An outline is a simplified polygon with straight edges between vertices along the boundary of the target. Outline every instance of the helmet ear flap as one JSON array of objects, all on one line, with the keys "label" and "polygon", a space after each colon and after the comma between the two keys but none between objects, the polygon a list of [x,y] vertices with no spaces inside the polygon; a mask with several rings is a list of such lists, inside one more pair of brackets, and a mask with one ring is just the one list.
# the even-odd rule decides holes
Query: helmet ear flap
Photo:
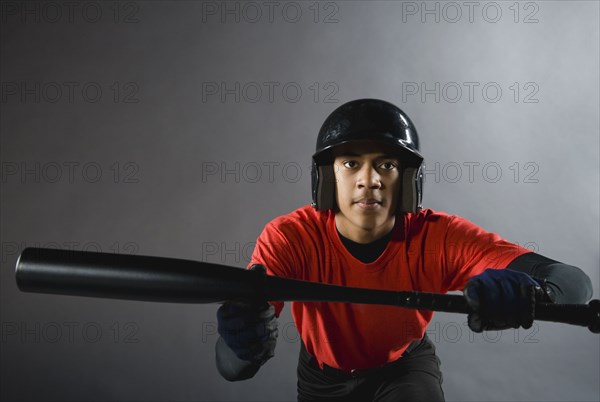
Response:
[{"label": "helmet ear flap", "polygon": [[336,209],[336,180],[333,165],[323,165],[317,166],[313,160],[312,173],[313,202],[312,204],[315,209],[320,210]]},{"label": "helmet ear flap", "polygon": [[424,163],[422,163],[419,167],[418,169],[416,181],[417,195],[418,200],[417,198],[416,212],[420,211],[423,207],[422,208],[423,190],[423,184],[424,178],[423,173],[424,167]]},{"label": "helmet ear flap", "polygon": [[397,210],[400,213],[417,213],[421,208],[422,180],[422,173],[421,164],[417,167],[405,167],[402,171],[402,179],[400,201],[399,199]]}]

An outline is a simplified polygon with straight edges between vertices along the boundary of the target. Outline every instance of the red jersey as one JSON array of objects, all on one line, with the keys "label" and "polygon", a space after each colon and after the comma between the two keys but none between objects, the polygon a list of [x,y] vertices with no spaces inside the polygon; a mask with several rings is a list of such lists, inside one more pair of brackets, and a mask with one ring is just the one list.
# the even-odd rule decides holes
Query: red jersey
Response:
[{"label": "red jersey", "polygon": [[[335,226],[335,213],[331,211],[316,211],[312,206],[304,206],[267,224],[259,237],[249,265],[262,263],[270,275],[345,286],[400,291],[420,291],[440,293],[463,289],[470,277],[481,273],[488,268],[505,268],[516,256],[532,251],[506,241],[496,234],[484,230],[463,218],[427,209],[415,214],[397,216],[391,239],[380,256],[373,263],[363,263],[350,254],[341,241]],[[405,309],[393,306],[321,302],[291,302],[291,309],[296,326],[307,350],[319,363],[346,370],[376,367],[398,359],[413,340],[422,338],[434,312]],[[274,302],[277,317],[283,307],[283,302]]]}]

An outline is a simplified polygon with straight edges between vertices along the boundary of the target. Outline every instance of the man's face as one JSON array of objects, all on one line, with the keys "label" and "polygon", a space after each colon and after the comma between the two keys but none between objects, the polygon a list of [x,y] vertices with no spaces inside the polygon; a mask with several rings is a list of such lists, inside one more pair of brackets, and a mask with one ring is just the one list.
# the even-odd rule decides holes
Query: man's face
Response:
[{"label": "man's face", "polygon": [[387,153],[384,146],[372,142],[364,141],[345,144],[337,147],[334,152],[334,169],[336,181],[336,199],[339,211],[336,217],[338,229],[342,232],[358,234],[359,239],[361,232],[376,232],[376,235],[387,233],[393,226],[400,184],[400,166],[398,158]]}]

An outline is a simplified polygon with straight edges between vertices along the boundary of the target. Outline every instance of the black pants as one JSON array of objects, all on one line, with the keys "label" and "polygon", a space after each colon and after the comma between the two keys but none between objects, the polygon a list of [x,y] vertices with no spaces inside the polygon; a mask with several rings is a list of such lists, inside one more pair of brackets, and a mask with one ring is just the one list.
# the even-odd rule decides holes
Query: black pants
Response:
[{"label": "black pants", "polygon": [[435,347],[426,335],[423,339],[419,341],[397,361],[386,365],[384,368],[358,375],[354,378],[346,374],[330,368],[321,371],[316,361],[306,350],[302,342],[298,366],[298,402],[318,401],[339,402],[358,401],[362,402],[371,401],[385,402],[392,401],[444,401],[444,396],[442,388],[442,374],[439,367],[441,362],[435,353]]}]

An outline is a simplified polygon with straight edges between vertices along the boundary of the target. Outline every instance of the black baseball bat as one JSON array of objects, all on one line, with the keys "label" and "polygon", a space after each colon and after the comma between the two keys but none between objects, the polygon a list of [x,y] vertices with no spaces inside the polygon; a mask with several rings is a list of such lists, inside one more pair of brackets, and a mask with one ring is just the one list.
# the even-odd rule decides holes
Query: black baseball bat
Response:
[{"label": "black baseball bat", "polygon": [[[463,296],[410,291],[393,291],[347,287],[271,276],[257,270],[248,270],[204,262],[170,258],[39,248],[25,248],[16,263],[16,282],[21,291],[146,301],[184,303],[217,303],[236,299],[282,301],[325,302],[341,302],[390,305],[413,309],[469,314],[472,310]],[[535,320],[558,322],[588,327],[593,333],[600,333],[600,300],[592,300],[586,305],[537,303],[535,309]]]}]

